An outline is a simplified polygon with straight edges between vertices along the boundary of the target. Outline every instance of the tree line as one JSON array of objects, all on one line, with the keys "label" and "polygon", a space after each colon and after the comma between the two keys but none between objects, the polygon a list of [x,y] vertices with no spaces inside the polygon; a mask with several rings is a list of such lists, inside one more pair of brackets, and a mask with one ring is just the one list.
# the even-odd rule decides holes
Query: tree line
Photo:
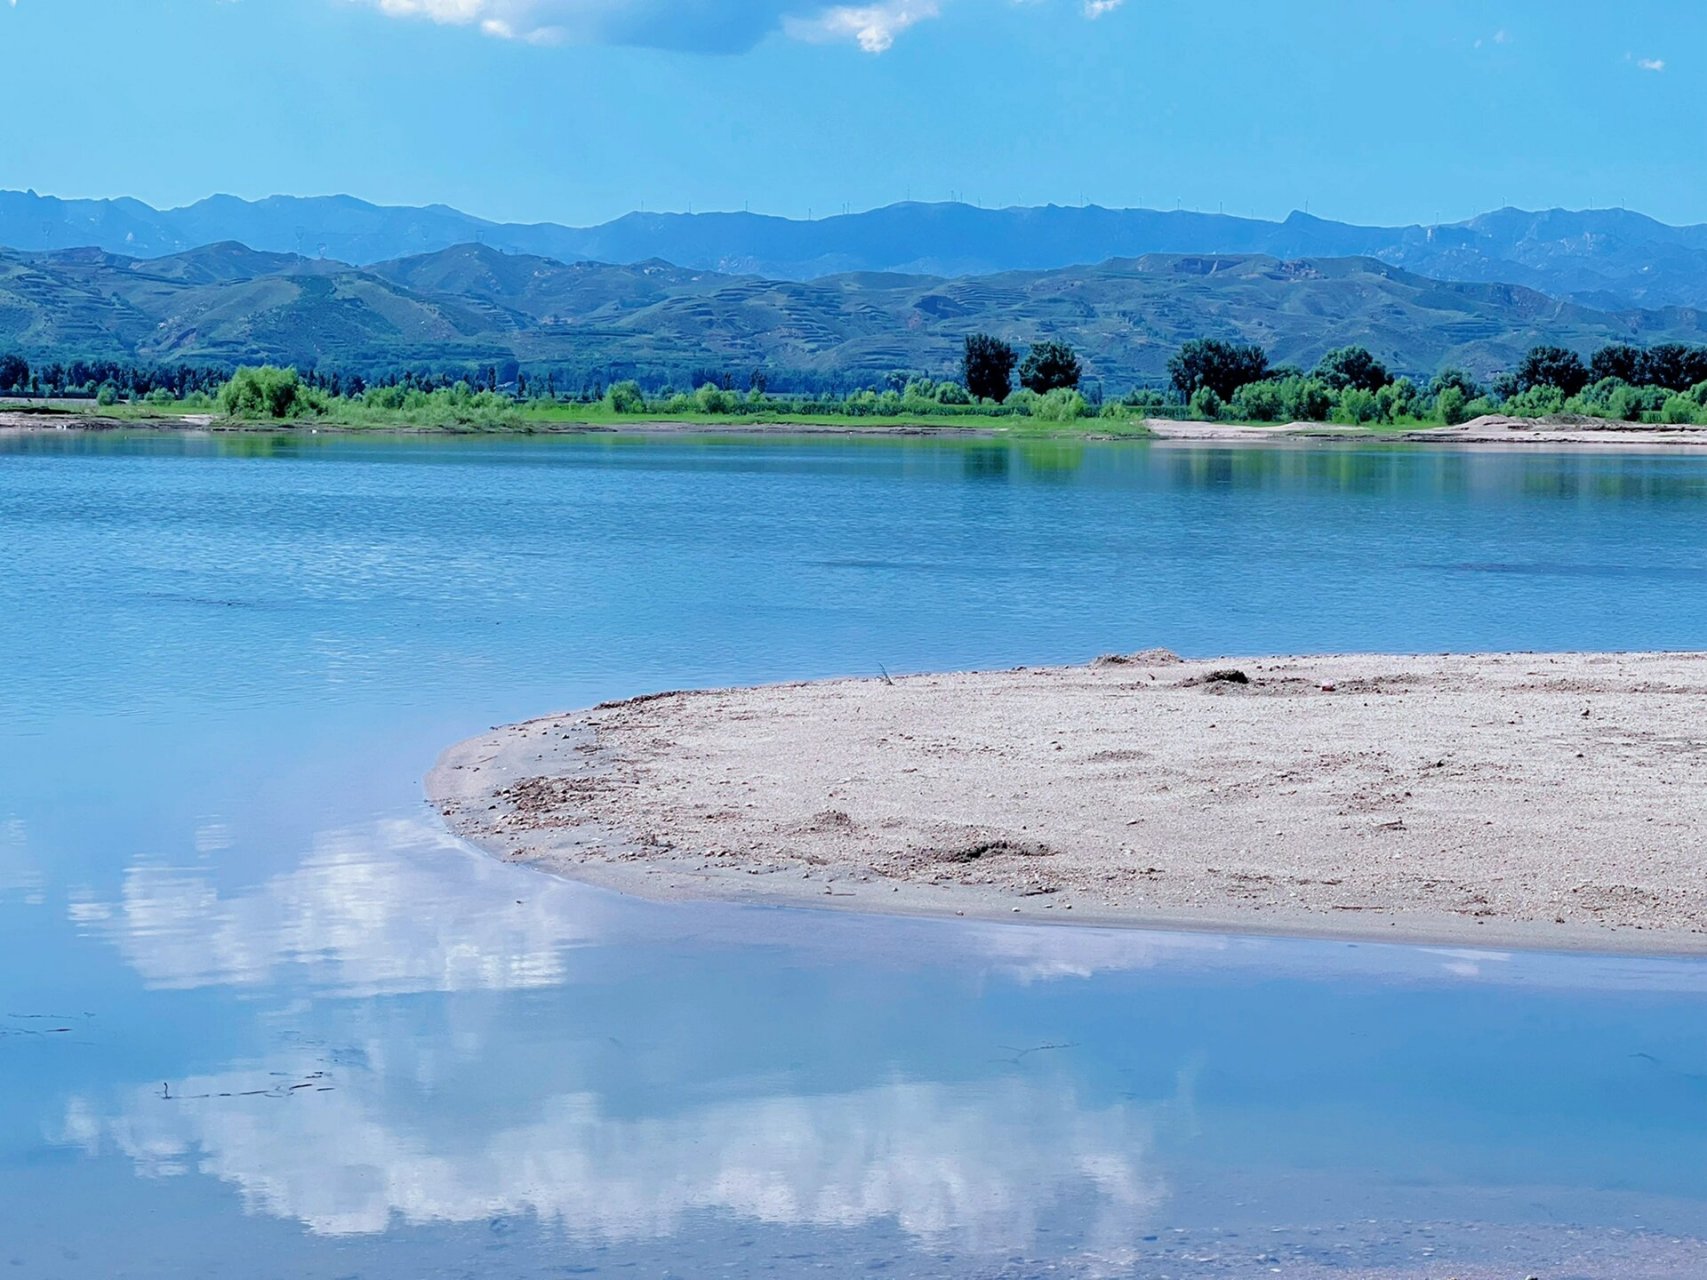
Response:
[{"label": "tree line", "polygon": [[964,338],[957,381],[896,372],[877,383],[838,391],[777,396],[763,368],[738,378],[726,370],[694,369],[687,390],[661,389],[649,395],[634,378],[561,387],[553,370],[530,373],[512,361],[454,369],[401,369],[366,375],[336,371],[132,365],[107,361],[54,362],[33,369],[21,355],[0,355],[0,394],[94,396],[107,405],[123,400],[222,409],[240,416],[275,417],[419,413],[429,418],[512,413],[532,403],[601,402],[613,413],[801,413],[861,416],[999,414],[1063,421],[1103,412],[1116,417],[1147,413],[1249,421],[1458,422],[1495,410],[1522,417],[1570,414],[1637,421],[1707,423],[1707,345],[1606,343],[1587,359],[1560,345],[1536,345],[1510,370],[1483,384],[1461,369],[1445,368],[1425,382],[1394,374],[1368,348],[1352,345],[1329,351],[1309,369],[1270,363],[1262,346],[1207,338],[1188,341],[1169,359],[1166,387],[1139,387],[1111,406],[1081,392],[1084,366],[1071,345],[1053,338],[1037,341],[1022,358],[1014,345],[989,333],[973,333]]},{"label": "tree line", "polygon": [[[1452,424],[1495,411],[1525,417],[1571,414],[1636,421],[1707,423],[1707,346],[1673,343],[1642,347],[1626,343],[1605,344],[1585,362],[1578,353],[1552,344],[1530,348],[1514,370],[1499,374],[1484,386],[1461,368],[1444,368],[1425,384],[1392,373],[1366,347],[1348,346],[1329,351],[1308,371],[1292,366],[1271,366],[1261,346],[1199,339],[1185,343],[1168,364],[1169,390],[1193,417],[1264,421],[1339,421],[1357,423],[1432,420]],[[1143,400],[1142,392],[1127,401]]]}]

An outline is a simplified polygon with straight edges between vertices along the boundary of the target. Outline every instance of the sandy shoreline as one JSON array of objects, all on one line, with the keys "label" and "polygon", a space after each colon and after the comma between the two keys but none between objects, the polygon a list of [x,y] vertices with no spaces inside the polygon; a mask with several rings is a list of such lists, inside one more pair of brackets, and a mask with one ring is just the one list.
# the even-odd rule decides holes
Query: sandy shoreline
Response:
[{"label": "sandy shoreline", "polygon": [[[447,750],[427,781],[428,796],[456,833],[498,856],[650,897],[702,897],[1039,921],[1626,952],[1707,953],[1707,655],[1589,654],[1247,659],[1181,663],[1158,654],[1082,667],[868,679],[656,695],[496,730]],[[1250,683],[1209,678],[1221,668],[1243,671]]]}]

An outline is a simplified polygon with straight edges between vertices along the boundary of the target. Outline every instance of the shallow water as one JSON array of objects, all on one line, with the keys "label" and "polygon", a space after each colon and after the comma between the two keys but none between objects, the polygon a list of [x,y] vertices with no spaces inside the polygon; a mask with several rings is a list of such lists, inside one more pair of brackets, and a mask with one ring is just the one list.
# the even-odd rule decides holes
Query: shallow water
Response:
[{"label": "shallow water", "polygon": [[380,439],[45,434],[0,438],[0,1048],[0,1257],[20,1276],[540,1277],[585,1274],[1212,1275],[1707,1274],[1707,962],[1524,955],[905,920],[714,905],[649,905],[486,861],[451,842],[420,798],[419,779],[441,746],[495,723],[649,689],[847,673],[1068,661],[1161,643],[1191,654],[1348,649],[1707,648],[1707,458],[1314,447],[1276,450],[880,439]]}]

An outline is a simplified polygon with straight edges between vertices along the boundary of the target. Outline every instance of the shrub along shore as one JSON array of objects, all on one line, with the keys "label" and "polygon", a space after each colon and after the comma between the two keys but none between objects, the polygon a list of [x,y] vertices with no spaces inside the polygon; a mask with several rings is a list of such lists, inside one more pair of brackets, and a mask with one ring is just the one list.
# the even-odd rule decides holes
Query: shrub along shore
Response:
[{"label": "shrub along shore", "polygon": [[1187,343],[1169,360],[1167,385],[1134,388],[1119,399],[1105,400],[1097,387],[1084,388],[1081,361],[1067,344],[1047,340],[1034,345],[1022,362],[1015,348],[989,334],[968,335],[957,379],[893,373],[882,385],[835,395],[773,394],[758,370],[741,391],[724,378],[687,391],[620,380],[592,395],[564,396],[519,371],[503,384],[494,368],[465,377],[404,371],[371,384],[359,378],[268,365],[239,367],[228,375],[187,368],[153,371],[76,364],[33,370],[17,356],[0,356],[0,394],[31,396],[71,412],[92,402],[104,417],[142,420],[191,416],[235,422],[395,428],[532,429],[659,420],[848,426],[926,422],[938,426],[1075,428],[1141,434],[1144,420],[1171,419],[1201,422],[1334,424],[1373,431],[1452,426],[1492,413],[1527,419],[1570,417],[1646,424],[1707,425],[1707,346],[1609,344],[1588,358],[1555,346],[1534,347],[1516,368],[1482,383],[1461,368],[1446,367],[1427,379],[1395,375],[1368,349],[1355,345],[1328,351],[1311,369],[1271,365],[1262,347],[1204,338]]}]

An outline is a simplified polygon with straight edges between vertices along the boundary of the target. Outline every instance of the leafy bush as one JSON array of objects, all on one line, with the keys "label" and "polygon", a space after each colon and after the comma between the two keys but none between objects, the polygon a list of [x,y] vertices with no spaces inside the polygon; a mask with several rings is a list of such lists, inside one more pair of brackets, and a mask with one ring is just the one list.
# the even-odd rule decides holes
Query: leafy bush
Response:
[{"label": "leafy bush", "polygon": [[1537,383],[1507,399],[1502,410],[1509,415],[1521,417],[1543,417],[1557,414],[1563,411],[1567,397],[1565,390],[1556,384]]},{"label": "leafy bush", "polygon": [[1229,404],[1230,416],[1239,420],[1257,422],[1275,422],[1286,414],[1286,403],[1283,391],[1280,385],[1270,380],[1247,384],[1237,389]]},{"label": "leafy bush", "polygon": [[1376,405],[1376,420],[1386,423],[1393,423],[1414,413],[1419,392],[1410,378],[1398,378],[1375,389]]},{"label": "leafy bush", "polygon": [[1200,386],[1192,394],[1188,403],[1188,409],[1191,417],[1200,420],[1215,420],[1221,416],[1224,406],[1223,398],[1210,386]]},{"label": "leafy bush", "polygon": [[1085,399],[1077,390],[1068,388],[1056,388],[1037,398],[1031,406],[1031,416],[1036,420],[1059,423],[1073,421],[1089,415],[1089,407]]},{"label": "leafy bush", "polygon": [[708,414],[728,414],[736,411],[739,406],[739,397],[733,392],[724,390],[707,381],[693,394],[693,404],[696,411]]},{"label": "leafy bush", "polygon": [[1154,388],[1134,388],[1118,402],[1118,408],[1130,411],[1134,410],[1144,413],[1176,408],[1178,402],[1171,400],[1167,392]]},{"label": "leafy bush", "polygon": [[1638,422],[1645,420],[1648,415],[1661,412],[1668,398],[1668,393],[1660,387],[1620,385],[1614,388],[1607,399],[1604,412],[1607,416],[1625,421]]},{"label": "leafy bush", "polygon": [[619,414],[641,414],[646,412],[647,407],[644,395],[637,382],[629,380],[615,383],[608,390],[605,397],[605,403],[612,412]]},{"label": "leafy bush", "polygon": [[1467,420],[1466,408],[1468,403],[1465,392],[1461,386],[1449,383],[1441,388],[1436,397],[1436,413],[1442,423],[1449,426],[1461,424]]},{"label": "leafy bush", "polygon": [[1348,386],[1338,394],[1332,416],[1335,421],[1351,424],[1363,424],[1376,420],[1379,410],[1377,398],[1373,392],[1360,387]]},{"label": "leafy bush", "polygon": [[116,405],[120,398],[116,387],[110,382],[101,384],[96,396],[96,403],[102,407],[110,407]]},{"label": "leafy bush", "polygon": [[1690,395],[1683,393],[1674,393],[1667,398],[1660,411],[1660,422],[1668,424],[1693,424],[1701,420],[1701,408]]},{"label": "leafy bush", "polygon": [[1011,393],[1004,403],[1006,407],[1018,414],[1029,416],[1033,411],[1036,404],[1041,398],[1037,393],[1027,388],[1022,388]]},{"label": "leafy bush", "polygon": [[258,367],[241,366],[220,390],[218,401],[221,411],[229,417],[285,419],[296,416],[308,407],[302,394],[303,388],[296,369],[266,365]]},{"label": "leafy bush", "polygon": [[963,406],[972,404],[972,399],[967,390],[956,382],[944,381],[935,385],[933,396],[938,404],[952,406]]},{"label": "leafy bush", "polygon": [[1295,375],[1280,380],[1274,384],[1282,397],[1284,417],[1293,421],[1316,422],[1328,421],[1333,411],[1334,397],[1328,386],[1313,378]]}]

